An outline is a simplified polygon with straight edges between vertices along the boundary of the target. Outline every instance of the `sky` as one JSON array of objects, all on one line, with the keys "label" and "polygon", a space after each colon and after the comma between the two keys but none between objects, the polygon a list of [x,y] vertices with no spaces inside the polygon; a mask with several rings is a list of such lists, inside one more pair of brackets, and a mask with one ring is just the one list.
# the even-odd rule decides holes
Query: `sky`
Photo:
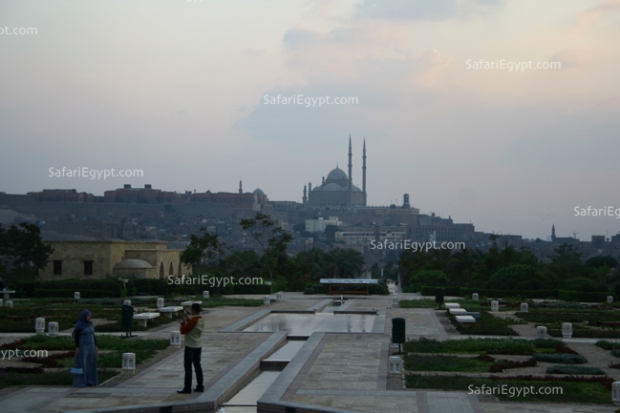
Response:
[{"label": "sky", "polygon": [[[401,204],[404,192],[420,213],[432,213],[464,223],[473,223],[478,231],[546,239],[555,223],[557,235],[589,240],[592,234],[612,236],[620,232],[620,138],[620,0],[300,0],[188,0],[121,0],[65,1],[5,0],[0,3],[0,191],[13,194],[59,188],[98,194],[130,184],[136,188],[148,184],[167,191],[236,192],[242,179],[245,192],[260,187],[271,200],[301,200],[304,184],[317,184],[337,165],[346,171],[349,135],[353,146],[353,182],[361,188],[362,144],[366,139],[368,204],[375,205]],[[62,169],[143,170],[143,177],[64,177],[52,176]],[[612,212],[611,216],[583,216],[575,211],[590,207]],[[328,96],[346,103],[318,105]],[[34,28],[37,34],[20,34],[24,28]]]}]

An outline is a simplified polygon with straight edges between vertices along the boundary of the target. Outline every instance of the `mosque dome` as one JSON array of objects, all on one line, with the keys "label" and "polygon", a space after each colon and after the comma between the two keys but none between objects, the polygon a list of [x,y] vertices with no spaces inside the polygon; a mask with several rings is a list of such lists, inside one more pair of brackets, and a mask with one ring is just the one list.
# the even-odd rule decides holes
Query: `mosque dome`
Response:
[{"label": "mosque dome", "polygon": [[327,180],[348,180],[347,174],[342,170],[337,167],[331,171],[330,172],[327,177]]},{"label": "mosque dome", "polygon": [[[352,185],[352,192],[362,192],[361,189],[354,185]],[[343,188],[343,191],[348,191],[349,187],[347,186]]]},{"label": "mosque dome", "polygon": [[327,184],[322,187],[322,191],[341,191],[342,189],[338,184],[332,183],[328,183],[330,184]]},{"label": "mosque dome", "polygon": [[263,192],[260,188],[256,188],[253,192],[253,194],[261,196],[265,196],[264,190]]}]

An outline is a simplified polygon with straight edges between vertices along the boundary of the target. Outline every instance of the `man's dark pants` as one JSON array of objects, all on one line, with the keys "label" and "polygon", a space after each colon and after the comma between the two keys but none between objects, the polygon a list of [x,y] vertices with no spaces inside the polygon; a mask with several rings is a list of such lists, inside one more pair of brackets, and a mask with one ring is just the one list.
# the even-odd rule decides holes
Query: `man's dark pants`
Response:
[{"label": "man's dark pants", "polygon": [[184,354],[184,365],[185,373],[184,390],[190,390],[192,382],[192,363],[196,372],[197,386],[199,388],[203,388],[203,373],[201,365],[201,352],[202,348],[195,348],[186,346]]}]

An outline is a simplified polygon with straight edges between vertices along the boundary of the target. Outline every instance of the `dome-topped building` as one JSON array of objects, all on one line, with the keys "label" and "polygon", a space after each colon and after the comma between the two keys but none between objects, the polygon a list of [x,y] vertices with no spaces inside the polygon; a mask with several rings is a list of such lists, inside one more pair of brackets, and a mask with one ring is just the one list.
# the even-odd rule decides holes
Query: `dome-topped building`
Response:
[{"label": "dome-topped building", "polygon": [[313,188],[311,183],[304,187],[303,203],[312,206],[366,206],[366,150],[365,139],[363,147],[362,189],[352,184],[352,146],[350,137],[349,142],[349,154],[348,175],[337,166],[327,174],[327,179],[323,178],[322,184]]}]

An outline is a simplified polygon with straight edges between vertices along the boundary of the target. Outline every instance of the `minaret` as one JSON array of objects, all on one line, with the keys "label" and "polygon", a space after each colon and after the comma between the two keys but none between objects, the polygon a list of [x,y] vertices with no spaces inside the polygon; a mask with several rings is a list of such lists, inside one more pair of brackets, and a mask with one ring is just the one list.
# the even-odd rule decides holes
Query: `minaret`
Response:
[{"label": "minaret", "polygon": [[304,204],[306,204],[307,200],[307,189],[306,185],[304,185],[303,194],[303,199],[302,197],[303,203]]},{"label": "minaret", "polygon": [[363,171],[363,175],[362,190],[364,198],[364,206],[368,205],[367,204],[366,185],[366,148],[365,139],[364,137],[363,152],[363,165],[362,169]]},{"label": "minaret", "polygon": [[350,193],[352,190],[352,152],[351,135],[349,138],[349,144],[348,163],[348,169],[349,187],[348,189]]},{"label": "minaret", "polygon": [[310,201],[312,190],[312,185],[309,181],[308,186],[308,200]]},{"label": "minaret", "polygon": [[240,179],[239,186],[239,194],[242,194],[243,193],[242,186],[242,182]]},{"label": "minaret", "polygon": [[552,236],[551,234],[552,241],[556,241],[556,236],[555,227],[553,223],[552,228]]}]

